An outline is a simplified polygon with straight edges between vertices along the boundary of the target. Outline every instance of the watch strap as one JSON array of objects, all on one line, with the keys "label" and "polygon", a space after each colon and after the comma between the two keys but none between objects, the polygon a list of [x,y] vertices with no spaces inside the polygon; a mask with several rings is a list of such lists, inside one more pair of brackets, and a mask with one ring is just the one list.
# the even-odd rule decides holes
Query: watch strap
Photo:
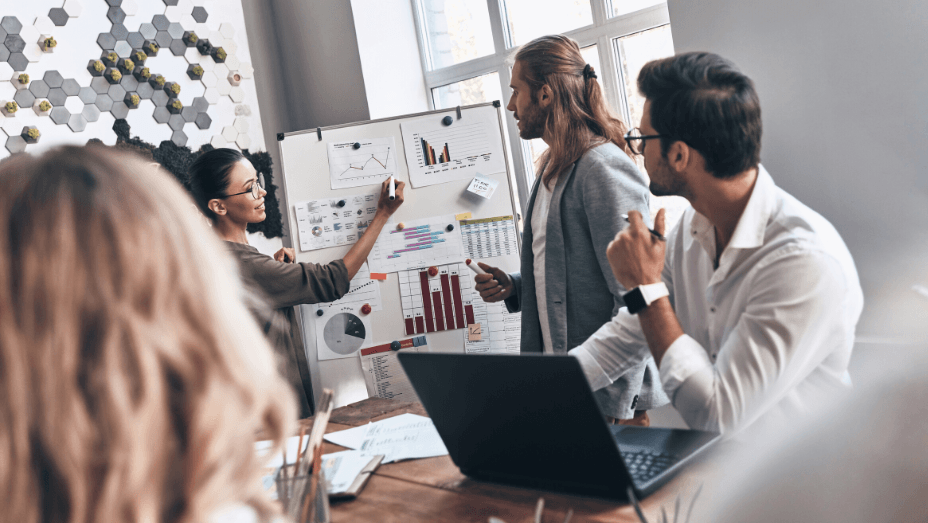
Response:
[{"label": "watch strap", "polygon": [[636,287],[623,295],[623,299],[630,314],[636,314],[658,299],[669,295],[669,291],[664,282],[659,282],[653,284],[643,285]]}]

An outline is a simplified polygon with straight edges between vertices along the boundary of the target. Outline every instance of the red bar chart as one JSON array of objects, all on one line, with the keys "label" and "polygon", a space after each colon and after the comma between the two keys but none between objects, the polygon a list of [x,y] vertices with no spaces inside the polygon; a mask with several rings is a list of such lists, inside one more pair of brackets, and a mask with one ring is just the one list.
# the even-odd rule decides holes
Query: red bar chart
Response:
[{"label": "red bar chart", "polygon": [[473,320],[474,314],[472,301],[473,283],[466,273],[467,269],[463,264],[436,266],[437,271],[434,276],[430,276],[428,267],[399,272],[401,296],[404,318],[404,327],[407,335],[428,333],[467,328],[468,320]]}]

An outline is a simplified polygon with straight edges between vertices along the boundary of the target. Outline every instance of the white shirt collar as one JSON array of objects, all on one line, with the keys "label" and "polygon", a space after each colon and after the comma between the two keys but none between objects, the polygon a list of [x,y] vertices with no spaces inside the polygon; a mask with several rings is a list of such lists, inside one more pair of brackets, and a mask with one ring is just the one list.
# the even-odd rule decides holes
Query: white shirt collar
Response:
[{"label": "white shirt collar", "polygon": [[[748,202],[737,224],[731,239],[726,249],[747,249],[760,247],[764,242],[767,224],[776,204],[775,182],[763,166],[759,164],[757,179]],[[714,226],[706,217],[695,210],[691,210],[692,216],[687,232],[684,236],[684,248],[689,249],[694,239],[699,242],[712,259],[715,255],[715,243]]]}]

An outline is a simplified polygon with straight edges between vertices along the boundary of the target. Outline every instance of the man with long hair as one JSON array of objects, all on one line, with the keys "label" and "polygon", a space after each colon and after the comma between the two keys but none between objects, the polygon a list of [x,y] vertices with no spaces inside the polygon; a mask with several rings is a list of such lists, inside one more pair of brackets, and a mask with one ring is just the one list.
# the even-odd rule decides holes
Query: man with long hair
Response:
[{"label": "man with long hair", "polygon": [[[752,81],[731,62],[711,53],[688,53],[646,64],[638,78],[638,88],[646,98],[641,125],[627,135],[634,152],[643,155],[654,195],[683,195],[692,205],[665,241],[650,233],[637,210],[630,213],[630,224],[608,247],[609,261],[617,279],[629,291],[625,296],[626,308],[571,354],[578,357],[594,390],[623,375],[628,363],[648,353],[659,363],[661,383],[690,427],[732,434],[751,426],[758,432],[784,429],[836,391],[851,384],[847,370],[863,299],[853,259],[837,231],[827,220],[776,186],[760,162],[761,109]],[[655,233],[664,235],[664,210],[655,217]]]},{"label": "man with long hair", "polygon": [[[646,180],[628,154],[624,137],[626,126],[608,109],[594,69],[584,61],[576,42],[564,36],[543,36],[525,45],[516,53],[512,73],[512,95],[507,108],[515,114],[522,139],[542,138],[549,147],[538,162],[540,172],[532,191],[525,215],[521,271],[510,275],[495,267],[480,264],[489,274],[476,276],[476,288],[486,302],[505,301],[510,312],[522,311],[521,352],[563,353],[581,343],[615,315],[623,305],[621,295],[625,291],[612,274],[605,251],[608,242],[626,225],[620,215],[636,210],[647,214],[649,198]],[[656,380],[656,367],[648,355],[634,358],[611,385],[595,392],[603,413],[614,422],[648,425],[647,410],[668,402]]]}]

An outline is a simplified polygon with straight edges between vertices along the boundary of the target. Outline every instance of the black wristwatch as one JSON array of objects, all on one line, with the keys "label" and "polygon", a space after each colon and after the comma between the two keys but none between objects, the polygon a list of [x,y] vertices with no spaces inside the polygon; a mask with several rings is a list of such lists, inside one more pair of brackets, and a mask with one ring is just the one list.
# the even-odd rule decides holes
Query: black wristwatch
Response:
[{"label": "black wristwatch", "polygon": [[663,282],[653,284],[643,285],[636,287],[622,296],[628,311],[631,314],[636,314],[658,299],[669,295],[669,290]]}]

